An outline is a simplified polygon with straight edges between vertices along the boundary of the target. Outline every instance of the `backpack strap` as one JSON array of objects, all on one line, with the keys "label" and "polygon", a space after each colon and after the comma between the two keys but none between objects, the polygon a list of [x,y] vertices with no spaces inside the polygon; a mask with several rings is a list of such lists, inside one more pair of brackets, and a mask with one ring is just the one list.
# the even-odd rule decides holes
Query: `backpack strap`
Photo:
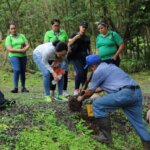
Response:
[{"label": "backpack strap", "polygon": [[115,43],[118,49],[118,47],[119,47],[117,43],[116,42],[114,35],[114,32],[112,30],[112,38]]}]

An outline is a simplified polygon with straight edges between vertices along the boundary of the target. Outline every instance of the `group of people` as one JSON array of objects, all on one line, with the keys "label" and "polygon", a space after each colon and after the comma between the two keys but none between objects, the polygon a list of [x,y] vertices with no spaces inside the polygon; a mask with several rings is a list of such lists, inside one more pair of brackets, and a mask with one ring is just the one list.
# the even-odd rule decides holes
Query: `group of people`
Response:
[{"label": "group of people", "polygon": [[[123,40],[119,34],[113,31],[109,30],[107,21],[103,19],[99,21],[98,25],[98,29],[100,32],[96,39],[97,54],[92,54],[90,43],[90,38],[86,34],[88,23],[84,21],[80,23],[79,27],[79,31],[72,35],[68,38],[67,34],[64,30],[60,29],[60,21],[57,19],[53,19],[51,23],[53,28],[49,31],[47,31],[44,37],[44,43],[35,48],[33,52],[33,59],[36,64],[38,68],[41,72],[43,77],[43,85],[45,93],[45,97],[46,101],[50,102],[52,101],[51,96],[54,96],[55,86],[51,84],[53,80],[57,81],[58,89],[58,100],[66,100],[63,96],[63,91],[67,96],[68,70],[68,61],[71,62],[74,67],[76,73],[75,78],[75,82],[74,95],[78,95],[79,91],[81,85],[84,85],[87,77],[87,72],[89,68],[94,72],[92,78],[89,88],[85,91],[84,95],[76,97],[78,101],[81,102],[88,98],[100,87],[102,92],[104,91],[108,94],[93,101],[93,110],[94,116],[97,121],[102,134],[98,135],[96,139],[101,142],[108,143],[112,143],[111,132],[111,123],[108,111],[113,110],[118,108],[122,108],[130,122],[136,130],[142,141],[143,145],[146,150],[150,150],[150,135],[147,130],[146,126],[142,120],[142,95],[141,90],[139,86],[129,75],[119,68],[120,60],[119,55],[124,48],[124,44]],[[20,76],[22,88],[20,92],[29,92],[25,86],[25,71],[27,59],[26,55],[29,45],[25,36],[16,32],[16,26],[13,24],[9,24],[9,34],[6,39],[6,46],[9,53],[10,60],[14,73],[14,89],[10,92],[14,93],[18,93],[18,81]],[[56,72],[56,68],[60,68],[64,71],[61,77]]]},{"label": "group of people", "polygon": [[[43,85],[45,94],[45,98],[47,101],[51,101],[51,96],[55,97],[55,91],[56,85],[53,85],[52,82],[54,80],[58,81],[58,94],[57,99],[66,100],[65,96],[66,97],[69,95],[67,91],[68,81],[68,60],[72,64],[76,73],[74,83],[75,85],[73,94],[78,95],[81,86],[83,86],[87,78],[87,69],[84,69],[85,63],[86,63],[85,59],[88,55],[92,53],[90,43],[90,38],[86,34],[87,29],[89,24],[85,21],[81,22],[79,26],[79,30],[75,33],[69,37],[68,36],[65,30],[60,28],[60,20],[56,19],[51,20],[52,29],[46,32],[44,36],[44,43],[38,46],[33,52],[33,59],[42,73],[43,77]],[[26,88],[25,83],[26,77],[25,79],[25,74],[27,59],[26,52],[29,48],[29,45],[27,39],[24,35],[17,32],[15,23],[11,23],[8,27],[9,33],[6,39],[5,43],[8,53],[9,51],[10,62],[12,66],[14,74],[14,88],[10,91],[13,93],[18,93],[18,82],[20,77],[21,83],[21,92],[30,92]],[[103,19],[99,22],[98,27],[100,33],[97,37],[96,41],[97,53],[101,58],[104,61],[108,63],[115,63],[119,66],[119,59],[120,61],[119,55],[124,48],[124,44],[122,39],[119,34],[113,31],[109,30],[107,21]],[[60,78],[55,72],[53,68],[57,66],[61,67],[64,71],[64,75]],[[41,59],[42,63],[40,67],[39,59]],[[64,57],[60,60],[59,55],[61,58],[63,54]],[[63,53],[63,51],[64,50],[67,52]]]}]

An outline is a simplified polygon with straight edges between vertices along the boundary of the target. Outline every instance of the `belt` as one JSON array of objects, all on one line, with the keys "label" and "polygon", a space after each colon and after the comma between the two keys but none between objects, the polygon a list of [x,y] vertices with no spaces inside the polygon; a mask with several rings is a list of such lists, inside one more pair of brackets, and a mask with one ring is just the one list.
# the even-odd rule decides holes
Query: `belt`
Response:
[{"label": "belt", "polygon": [[130,89],[135,90],[136,89],[140,89],[140,86],[138,85],[129,85],[119,88],[119,91],[123,89]]}]

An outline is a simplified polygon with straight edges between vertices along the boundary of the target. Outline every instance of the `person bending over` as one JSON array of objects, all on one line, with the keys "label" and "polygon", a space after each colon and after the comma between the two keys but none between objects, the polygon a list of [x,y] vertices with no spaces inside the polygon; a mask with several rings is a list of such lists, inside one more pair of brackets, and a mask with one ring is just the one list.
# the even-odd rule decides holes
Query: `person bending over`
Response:
[{"label": "person bending over", "polygon": [[142,93],[139,85],[126,73],[115,65],[113,64],[109,64],[105,62],[102,62],[98,55],[91,55],[86,57],[86,67],[90,67],[94,72],[92,78],[91,83],[88,89],[83,96],[78,96],[77,100],[80,102],[89,97],[93,94],[98,87],[99,87],[108,94],[104,96],[97,98],[93,103],[93,110],[94,116],[98,123],[99,127],[103,134],[101,135],[96,136],[96,139],[101,142],[107,143],[111,143],[112,141],[111,130],[111,123],[108,111],[114,110],[121,107],[130,122],[133,126],[140,137],[142,141],[144,149],[145,150],[149,150],[150,146],[150,134],[149,134],[146,126],[142,119]]}]

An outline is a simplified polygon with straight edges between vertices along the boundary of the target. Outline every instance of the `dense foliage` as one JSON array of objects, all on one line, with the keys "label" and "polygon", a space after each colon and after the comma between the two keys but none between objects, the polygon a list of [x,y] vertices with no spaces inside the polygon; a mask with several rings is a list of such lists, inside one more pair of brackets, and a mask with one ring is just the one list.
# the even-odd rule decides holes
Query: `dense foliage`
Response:
[{"label": "dense foliage", "polygon": [[[44,95],[42,92],[42,79],[41,81],[42,76],[38,72],[34,74],[27,73],[28,80],[27,81],[27,86],[31,93],[22,93],[14,94],[10,93],[12,86],[12,82],[13,74],[4,70],[0,70],[0,90],[5,94],[5,98],[10,99],[16,99],[16,105],[0,112],[1,119],[0,120],[0,150],[65,150],[135,150],[142,150],[142,145],[140,139],[135,132],[128,121],[124,114],[121,110],[115,112],[111,114],[113,143],[112,145],[108,145],[102,144],[98,142],[94,139],[94,135],[97,134],[96,129],[97,126],[91,126],[95,123],[87,119],[87,115],[85,109],[82,113],[73,113],[69,111],[67,103],[63,103],[56,101],[51,102],[53,103],[48,103],[43,100]],[[146,81],[150,81],[149,72],[134,74],[133,78],[137,80],[144,92],[149,93],[150,91],[150,84]],[[69,87],[70,94],[73,90],[73,82],[69,79],[70,82]],[[144,119],[147,109],[148,108],[144,107]]]},{"label": "dense foliage", "polygon": [[87,0],[83,1],[79,0],[73,1],[75,0],[31,0],[0,0],[0,15],[1,13],[0,22],[0,31],[5,39],[7,32],[7,26],[9,22],[13,20],[17,23],[19,31],[25,34],[29,40],[32,49],[40,43],[43,43],[43,39],[45,32],[51,28],[50,22],[52,18],[59,18],[61,21],[61,27],[65,29],[69,35],[78,30],[79,21],[86,20],[90,23],[88,33],[92,39],[92,43],[93,51],[95,51],[95,38],[98,33],[96,24],[94,23],[102,17],[108,18],[110,24],[110,28],[120,33],[124,39],[127,46],[123,54],[123,58],[134,59],[135,61],[142,60],[143,63],[140,65],[144,68],[150,68],[149,58],[150,56],[150,30],[149,26],[150,22],[150,5],[149,0],[114,0],[110,1],[104,0]]}]

